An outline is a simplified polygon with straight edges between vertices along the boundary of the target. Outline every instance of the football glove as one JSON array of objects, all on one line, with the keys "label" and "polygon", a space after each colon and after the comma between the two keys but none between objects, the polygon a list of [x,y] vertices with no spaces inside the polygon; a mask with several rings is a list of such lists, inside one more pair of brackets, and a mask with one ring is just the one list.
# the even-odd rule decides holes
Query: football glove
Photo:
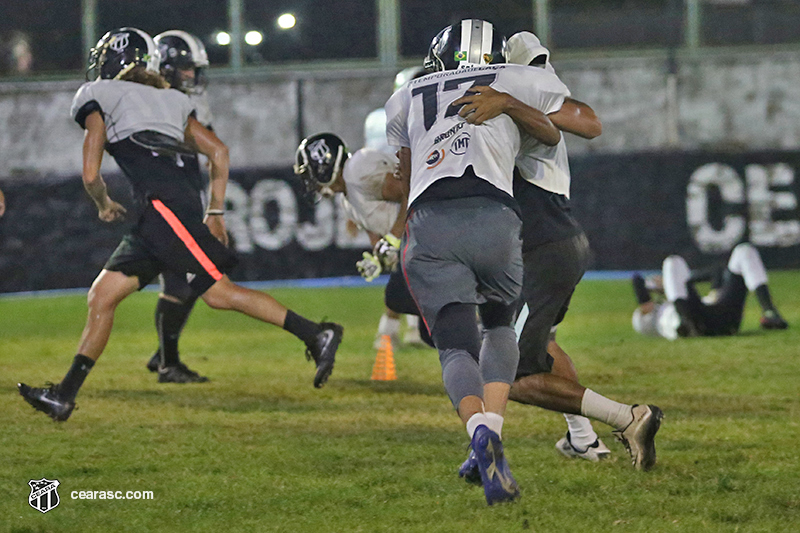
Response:
[{"label": "football glove", "polygon": [[391,272],[395,270],[399,260],[399,250],[401,243],[400,239],[390,233],[388,233],[376,243],[373,249],[373,255],[380,261],[383,271]]},{"label": "football glove", "polygon": [[371,282],[381,274],[382,268],[380,261],[372,254],[368,252],[363,252],[363,259],[355,264],[360,274],[367,282]]}]

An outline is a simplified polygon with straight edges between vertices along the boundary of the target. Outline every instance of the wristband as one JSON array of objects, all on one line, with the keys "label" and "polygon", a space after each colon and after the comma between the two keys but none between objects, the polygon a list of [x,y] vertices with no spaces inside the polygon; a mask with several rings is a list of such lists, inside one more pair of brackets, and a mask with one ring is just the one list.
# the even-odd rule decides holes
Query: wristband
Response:
[{"label": "wristband", "polygon": [[222,209],[207,209],[205,213],[207,215],[224,215],[225,213],[226,212]]}]

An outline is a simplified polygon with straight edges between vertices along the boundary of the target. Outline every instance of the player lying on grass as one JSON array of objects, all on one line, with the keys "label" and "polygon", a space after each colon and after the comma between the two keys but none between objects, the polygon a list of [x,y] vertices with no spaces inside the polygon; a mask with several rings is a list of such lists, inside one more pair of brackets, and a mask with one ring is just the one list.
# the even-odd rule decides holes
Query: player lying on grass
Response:
[{"label": "player lying on grass", "polygon": [[[608,456],[610,451],[595,433],[587,416],[610,425],[631,456],[632,463],[637,469],[649,470],[656,462],[654,437],[660,426],[661,410],[655,406],[622,404],[581,386],[571,359],[555,340],[555,328],[565,317],[573,291],[588,267],[591,253],[585,234],[570,212],[569,198],[570,178],[566,144],[562,134],[554,143],[536,136],[534,127],[541,119],[535,111],[508,94],[479,86],[469,90],[470,95],[456,101],[455,105],[464,104],[459,113],[468,121],[479,124],[505,112],[524,130],[522,146],[516,160],[517,170],[514,181],[514,195],[522,212],[523,299],[526,305],[518,321],[520,360],[509,398],[515,401],[564,413],[568,424],[566,436],[557,442],[556,449],[566,456],[598,461]],[[588,138],[597,137],[603,128],[591,107],[572,99],[565,85],[557,103],[546,117],[559,129]],[[511,36],[508,43],[508,61],[538,70],[544,70],[558,79],[549,61],[549,51],[528,31]],[[479,482],[474,456],[470,456],[459,472],[470,482]]]},{"label": "player lying on grass", "polygon": [[[81,87],[73,100],[72,116],[86,130],[83,148],[83,183],[105,223],[123,219],[126,209],[109,197],[100,170],[104,147],[109,151],[132,184],[136,200],[144,209],[130,233],[126,235],[93,283],[88,295],[88,317],[73,363],[62,382],[45,388],[33,388],[21,382],[18,390],[28,403],[57,421],[67,421],[75,406],[75,396],[108,342],[117,305],[132,293],[142,288],[165,270],[184,274],[190,286],[211,308],[234,310],[285,329],[306,343],[306,355],[318,365],[313,385],[320,388],[331,374],[343,330],[339,324],[312,322],[291,311],[266,294],[233,284],[225,274],[237,261],[226,245],[227,237],[222,213],[229,166],[227,146],[194,118],[193,106],[185,94],[171,89],[159,72],[159,54],[150,35],[133,28],[123,28],[106,33],[91,54],[90,67],[99,70],[100,78]],[[207,156],[211,163],[210,197],[205,214],[193,171],[197,166],[183,164],[183,158],[198,152]]]},{"label": "player lying on grass", "polygon": [[[673,340],[679,337],[734,335],[739,331],[743,316],[748,291],[754,292],[762,309],[761,327],[765,329],[786,329],[788,325],[774,305],[768,286],[767,274],[757,249],[749,243],[741,243],[733,249],[726,267],[714,271],[705,270],[693,274],[682,257],[675,255],[666,258],[663,263],[662,276],[646,280],[636,273],[633,278],[634,291],[639,305],[633,314],[632,323],[634,329],[643,335],[658,336]],[[701,299],[694,285],[697,281],[713,281],[713,291]],[[667,301],[658,304],[651,296],[651,290],[664,295]]]}]

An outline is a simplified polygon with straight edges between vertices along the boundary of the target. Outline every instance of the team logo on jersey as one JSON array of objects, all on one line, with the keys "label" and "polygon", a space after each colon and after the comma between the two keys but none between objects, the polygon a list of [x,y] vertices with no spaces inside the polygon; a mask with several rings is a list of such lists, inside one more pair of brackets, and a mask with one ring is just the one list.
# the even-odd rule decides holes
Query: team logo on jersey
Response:
[{"label": "team logo on jersey", "polygon": [[426,163],[428,164],[428,169],[434,168],[440,164],[444,160],[445,153],[443,149],[438,149],[430,153],[426,159]]},{"label": "team logo on jersey", "polygon": [[450,152],[457,156],[464,155],[467,151],[469,146],[470,140],[470,136],[468,132],[463,132],[452,140],[450,147]]},{"label": "team logo on jersey", "polygon": [[493,54],[489,53],[484,53],[483,55],[483,59],[486,64],[491,64],[493,59]]},{"label": "team logo on jersey", "polygon": [[319,164],[321,164],[325,162],[330,150],[325,141],[325,139],[320,139],[310,144],[309,144],[307,148],[309,156],[312,160]]},{"label": "team logo on jersey", "polygon": [[467,59],[467,52],[465,51],[455,51],[454,54],[454,60],[457,61],[466,61]]},{"label": "team logo on jersey", "polygon": [[111,40],[109,46],[112,50],[118,53],[122,52],[129,44],[129,33],[120,33],[114,35]]},{"label": "team logo on jersey", "polygon": [[30,480],[28,483],[31,489],[29,497],[29,505],[42,513],[45,513],[59,505],[60,499],[56,489],[61,483],[57,480],[50,480],[43,478],[39,480]]}]

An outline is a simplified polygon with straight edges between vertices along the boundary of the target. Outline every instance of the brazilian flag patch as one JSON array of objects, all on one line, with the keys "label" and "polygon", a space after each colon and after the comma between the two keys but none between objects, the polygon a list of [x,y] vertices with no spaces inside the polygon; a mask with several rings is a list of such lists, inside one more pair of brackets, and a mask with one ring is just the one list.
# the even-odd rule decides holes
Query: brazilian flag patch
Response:
[{"label": "brazilian flag patch", "polygon": [[467,60],[467,53],[464,51],[455,51],[454,56],[454,60],[457,61],[463,61]]}]

